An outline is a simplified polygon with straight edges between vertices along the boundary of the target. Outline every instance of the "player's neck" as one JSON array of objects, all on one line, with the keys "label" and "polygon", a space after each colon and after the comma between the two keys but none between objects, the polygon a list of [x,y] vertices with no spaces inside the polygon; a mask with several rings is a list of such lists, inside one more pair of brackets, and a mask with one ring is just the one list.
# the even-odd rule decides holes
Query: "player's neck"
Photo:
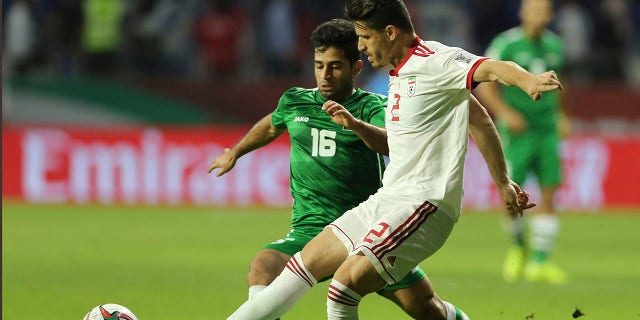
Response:
[{"label": "player's neck", "polygon": [[399,33],[398,38],[394,47],[394,53],[392,61],[391,59],[391,64],[394,68],[398,66],[404,59],[407,55],[417,38],[415,32]]},{"label": "player's neck", "polygon": [[522,29],[527,37],[528,38],[533,40],[536,41],[540,39],[545,30],[545,28],[539,28],[531,26],[523,25],[522,24]]}]

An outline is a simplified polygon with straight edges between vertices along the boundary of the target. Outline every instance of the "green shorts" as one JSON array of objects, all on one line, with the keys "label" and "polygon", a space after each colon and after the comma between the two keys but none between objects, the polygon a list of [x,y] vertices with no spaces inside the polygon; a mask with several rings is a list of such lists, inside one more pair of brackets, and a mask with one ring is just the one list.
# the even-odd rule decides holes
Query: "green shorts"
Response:
[{"label": "green shorts", "polygon": [[559,185],[562,180],[561,174],[560,145],[560,140],[556,131],[546,132],[541,133],[537,132],[526,132],[518,134],[507,133],[501,128],[501,135],[503,142],[503,146],[510,176],[512,180],[520,185],[524,184],[528,174],[532,174],[537,178],[538,182],[541,187],[554,187]]},{"label": "green shorts", "polygon": [[[316,235],[322,230],[312,230],[300,231],[292,229],[283,239],[279,239],[268,244],[263,248],[267,249],[271,249],[279,251],[291,256],[298,252]],[[410,287],[426,278],[426,274],[420,267],[416,267],[402,279],[393,285],[386,286],[378,291],[379,295],[382,291],[392,291]],[[320,282],[326,281],[332,277],[328,277],[319,281]]]}]

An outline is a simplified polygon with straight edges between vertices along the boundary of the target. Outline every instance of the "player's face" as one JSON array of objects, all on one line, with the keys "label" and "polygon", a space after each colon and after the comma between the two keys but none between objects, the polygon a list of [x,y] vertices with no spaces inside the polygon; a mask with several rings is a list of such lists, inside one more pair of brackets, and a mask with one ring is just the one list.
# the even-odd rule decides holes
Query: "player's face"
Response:
[{"label": "player's face", "polygon": [[356,32],[358,36],[358,48],[362,53],[366,55],[373,68],[380,68],[385,66],[391,62],[391,43],[389,38],[383,33],[369,28],[362,22],[356,21],[355,26]]},{"label": "player's face", "polygon": [[553,3],[549,0],[524,0],[521,7],[520,16],[522,24],[531,29],[541,31],[546,28],[553,18]]},{"label": "player's face", "polygon": [[[314,59],[314,66],[316,82],[320,93],[324,98],[337,101],[344,100],[352,94],[354,86],[354,81],[361,68],[357,68],[357,63],[352,65],[344,55],[342,50],[334,47],[330,47],[322,52],[315,50]],[[359,61],[360,65],[363,63]]]}]

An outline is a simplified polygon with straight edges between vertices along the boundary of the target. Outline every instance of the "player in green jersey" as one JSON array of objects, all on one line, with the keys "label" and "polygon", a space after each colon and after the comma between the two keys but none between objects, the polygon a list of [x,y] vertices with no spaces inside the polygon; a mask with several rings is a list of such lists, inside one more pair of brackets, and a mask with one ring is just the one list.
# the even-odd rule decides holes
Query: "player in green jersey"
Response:
[{"label": "player in green jersey", "polygon": [[[237,144],[212,161],[208,171],[218,170],[215,176],[221,176],[233,168],[237,159],[247,153],[269,144],[287,130],[289,134],[291,147],[290,160],[290,187],[293,199],[291,231],[283,238],[267,245],[253,258],[248,275],[249,300],[277,277],[291,257],[300,250],[327,225],[347,211],[365,200],[381,186],[384,163],[381,155],[369,148],[388,154],[387,141],[376,141],[376,146],[367,146],[357,134],[337,125],[322,107],[328,100],[338,101],[358,119],[379,127],[384,127],[384,108],[387,102],[384,96],[354,88],[354,83],[363,66],[357,46],[358,39],[353,24],[345,20],[337,19],[322,24],[311,34],[311,41],[315,51],[314,60],[317,89],[290,88],[282,95],[275,111],[258,121]],[[416,268],[395,285],[383,288],[378,293],[394,302],[414,318],[430,318],[435,314],[440,314],[443,303],[434,292],[422,269]],[[463,312],[456,308],[462,320]],[[366,131],[357,133],[366,135]],[[335,250],[346,250],[342,247]]]},{"label": "player in green jersey", "polygon": [[[557,284],[566,282],[567,275],[548,259],[558,233],[559,227],[554,200],[554,194],[561,181],[561,164],[559,152],[560,139],[569,134],[569,122],[562,105],[559,91],[546,92],[538,101],[531,100],[527,94],[514,87],[499,86],[495,83],[484,83],[478,89],[479,96],[487,107],[495,114],[502,139],[511,177],[517,183],[522,185],[530,172],[535,176],[540,187],[542,199],[538,205],[539,209],[530,219],[530,238],[525,237],[524,219],[514,219],[509,222],[508,230],[513,240],[513,244],[508,251],[503,270],[503,276],[508,282],[515,281],[524,276],[525,280],[547,282]],[[552,69],[561,70],[563,62],[563,44],[561,38],[547,29],[553,17],[553,5],[551,0],[523,0],[520,11],[521,25],[506,31],[495,37],[489,46],[486,55],[490,58],[513,61],[533,74]]]}]

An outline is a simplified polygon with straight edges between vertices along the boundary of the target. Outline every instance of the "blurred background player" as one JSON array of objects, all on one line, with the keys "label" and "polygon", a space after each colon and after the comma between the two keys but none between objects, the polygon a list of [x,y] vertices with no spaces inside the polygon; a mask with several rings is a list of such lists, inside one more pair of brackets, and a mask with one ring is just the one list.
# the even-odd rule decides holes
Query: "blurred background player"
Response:
[{"label": "blurred background player", "polygon": [[[503,269],[503,275],[506,281],[512,282],[524,277],[527,281],[559,284],[567,281],[567,275],[554,264],[550,262],[549,257],[559,231],[559,225],[554,200],[554,194],[561,181],[561,167],[559,151],[560,140],[568,135],[570,130],[569,120],[561,102],[561,95],[559,91],[546,92],[539,101],[533,101],[526,94],[515,87],[500,86],[496,83],[484,83],[477,89],[479,96],[487,108],[492,111],[497,119],[497,125],[503,141],[505,154],[512,179],[518,184],[523,185],[528,174],[534,174],[541,189],[541,198],[538,203],[539,208],[530,219],[530,237],[526,236],[525,219],[511,219],[508,223],[508,230],[512,240]],[[487,49],[486,56],[496,59],[513,61],[532,73],[538,73],[548,70],[558,70],[562,68],[564,56],[562,39],[547,28],[553,18],[553,4],[551,0],[523,0],[520,10],[521,24],[496,36]]]},{"label": "blurred background player", "polygon": [[[315,50],[314,67],[317,89],[306,89],[298,87],[290,89],[283,94],[275,111],[261,119],[236,145],[212,161],[208,172],[218,169],[215,176],[221,176],[233,168],[238,158],[273,141],[287,130],[289,134],[291,146],[290,165],[290,186],[293,200],[291,231],[283,238],[266,245],[253,259],[247,279],[249,286],[249,299],[253,298],[278,276],[292,256],[299,251],[326,226],[347,211],[365,200],[380,187],[384,165],[382,156],[369,148],[355,132],[336,124],[321,106],[328,100],[340,101],[359,120],[384,128],[384,109],[387,99],[383,96],[354,88],[354,83],[363,66],[357,47],[357,38],[353,24],[347,20],[335,19],[318,26],[311,36],[311,41]],[[414,318],[424,318],[440,312],[443,304],[433,290],[424,272],[419,268],[415,268],[396,284],[380,289],[379,294],[393,301]],[[379,153],[388,153],[385,136],[376,142],[376,146],[383,146]],[[458,319],[467,319],[463,312],[456,308]]]}]

